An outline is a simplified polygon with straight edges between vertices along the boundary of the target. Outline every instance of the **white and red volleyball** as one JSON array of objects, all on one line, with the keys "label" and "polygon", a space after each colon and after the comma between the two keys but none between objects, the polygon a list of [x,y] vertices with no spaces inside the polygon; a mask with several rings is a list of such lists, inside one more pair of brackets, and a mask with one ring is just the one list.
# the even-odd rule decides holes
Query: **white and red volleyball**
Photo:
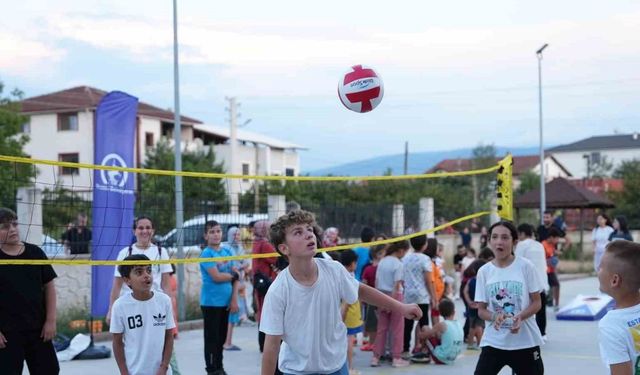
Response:
[{"label": "white and red volleyball", "polygon": [[382,80],[375,70],[369,67],[362,65],[355,65],[341,77],[338,86],[338,95],[343,105],[348,109],[355,112],[362,113],[371,111],[379,105],[383,97],[384,89]]}]

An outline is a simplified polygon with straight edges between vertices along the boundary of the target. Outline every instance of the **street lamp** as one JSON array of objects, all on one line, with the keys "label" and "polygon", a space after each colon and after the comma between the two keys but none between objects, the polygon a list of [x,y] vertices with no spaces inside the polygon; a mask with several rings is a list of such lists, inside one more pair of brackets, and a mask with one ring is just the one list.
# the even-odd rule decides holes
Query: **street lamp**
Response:
[{"label": "street lamp", "polygon": [[540,165],[540,221],[544,226],[543,219],[544,213],[546,209],[545,179],[544,153],[543,132],[543,121],[542,98],[542,77],[541,62],[543,57],[542,53],[549,45],[545,43],[541,48],[536,51],[538,62],[539,95],[539,138],[540,143],[539,147]]}]

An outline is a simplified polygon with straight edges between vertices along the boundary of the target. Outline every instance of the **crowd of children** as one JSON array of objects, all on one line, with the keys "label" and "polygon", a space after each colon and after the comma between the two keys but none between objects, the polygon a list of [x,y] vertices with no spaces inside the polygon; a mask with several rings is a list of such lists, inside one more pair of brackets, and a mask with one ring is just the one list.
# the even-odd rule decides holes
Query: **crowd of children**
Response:
[{"label": "crowd of children", "polygon": [[[386,244],[340,251],[337,262],[317,254],[319,246],[335,246],[339,241],[335,227],[324,237],[312,213],[296,209],[280,217],[275,223],[258,222],[253,225],[253,241],[248,245],[239,228],[230,228],[224,244],[220,223],[207,221],[203,235],[206,245],[201,254],[202,288],[200,302],[204,323],[204,361],[207,374],[224,375],[223,350],[242,350],[232,343],[233,327],[253,313],[260,325],[259,343],[262,354],[262,375],[305,373],[355,375],[360,373],[353,362],[359,335],[365,338],[360,351],[373,351],[369,365],[376,367],[389,360],[391,367],[407,367],[413,362],[452,365],[464,349],[481,350],[474,374],[495,375],[506,365],[520,375],[545,373],[541,352],[546,325],[544,294],[549,287],[556,305],[557,244],[564,233],[554,227],[545,228],[543,241],[535,242],[533,226],[499,221],[486,230],[486,246],[476,255],[469,242],[460,246],[454,258],[455,279],[445,273],[442,245],[434,238],[419,236]],[[148,266],[136,262],[169,259],[169,253],[153,243],[153,221],[148,217],[138,217],[133,226],[136,242],[120,251],[117,259],[134,262],[120,265],[115,271],[108,316],[116,363],[121,374],[180,374],[173,349],[177,337],[174,268],[168,264]],[[24,360],[33,374],[58,374],[59,368],[51,340],[55,334],[55,273],[50,265],[23,267],[6,265],[0,275],[0,289],[5,297],[0,300],[0,364],[10,374],[21,374]],[[599,322],[599,339],[602,358],[613,374],[633,374],[640,368],[640,274],[640,246],[626,239],[614,239],[605,246],[598,268],[599,289],[613,297],[617,306]],[[0,259],[47,259],[38,247],[20,242],[16,214],[0,207]],[[282,259],[264,258],[236,261],[218,261],[214,258],[244,255],[250,246],[255,254],[277,251]],[[364,227],[361,238],[364,243],[386,238]],[[465,327],[459,323],[454,301],[458,297],[464,304]],[[9,315],[14,318],[11,325],[5,324]]]}]

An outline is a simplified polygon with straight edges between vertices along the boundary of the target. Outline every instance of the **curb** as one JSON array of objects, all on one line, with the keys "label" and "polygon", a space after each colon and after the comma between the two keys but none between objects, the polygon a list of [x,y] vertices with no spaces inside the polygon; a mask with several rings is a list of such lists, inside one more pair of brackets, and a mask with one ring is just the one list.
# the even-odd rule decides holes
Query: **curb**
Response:
[{"label": "curb", "polygon": [[[201,329],[203,328],[203,319],[198,319],[196,320],[184,321],[178,323],[178,327],[179,331],[185,331]],[[94,333],[93,338],[94,342],[103,342],[111,340],[111,335],[108,331],[104,332]]]}]

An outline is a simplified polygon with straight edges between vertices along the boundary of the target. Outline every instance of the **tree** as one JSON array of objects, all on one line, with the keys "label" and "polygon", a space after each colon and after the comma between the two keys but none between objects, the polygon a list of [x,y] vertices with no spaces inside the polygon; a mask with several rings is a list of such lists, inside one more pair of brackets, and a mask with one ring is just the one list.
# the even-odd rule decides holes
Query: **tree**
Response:
[{"label": "tree", "polygon": [[589,168],[590,176],[593,178],[605,178],[610,176],[613,169],[613,163],[608,159],[606,155],[603,155],[600,159],[598,163],[594,163],[590,164]]},{"label": "tree", "polygon": [[[491,194],[493,194],[495,178],[495,174],[484,174],[482,175],[474,175],[472,179],[474,195],[474,210],[477,211],[479,207],[487,207],[491,199]],[[484,145],[480,144],[472,150],[472,169],[484,169],[495,165],[496,163],[497,152],[494,145]]]},{"label": "tree", "polygon": [[[175,176],[140,175],[139,191],[137,199],[137,213],[152,216],[156,232],[162,234],[175,227]],[[184,217],[186,219],[199,214],[228,212],[225,182],[219,179],[184,177],[183,183]],[[192,172],[225,173],[222,164],[216,162],[215,154],[212,149],[207,150],[185,151],[182,155],[183,170]],[[174,170],[174,152],[166,140],[162,139],[147,155],[144,168],[151,169]]]},{"label": "tree", "polygon": [[632,159],[634,160],[623,161],[619,167],[614,172],[613,177],[623,179],[624,186],[622,191],[609,193],[616,206],[615,215],[626,215],[630,227],[635,228],[640,228],[640,189],[637,188],[640,186],[640,159]]},{"label": "tree", "polygon": [[[27,134],[22,133],[22,125],[28,121],[27,117],[20,114],[21,107],[19,102],[23,97],[22,91],[15,89],[7,96],[3,96],[4,85],[0,80],[0,155],[27,157],[22,148],[28,143],[29,139]],[[32,165],[20,163],[0,162],[0,204],[5,207],[15,208],[17,189],[22,186],[27,186],[32,184],[32,180],[36,175],[36,168]]]},{"label": "tree", "polygon": [[532,190],[536,189],[540,187],[540,175],[531,170],[528,170],[520,175],[520,184],[516,191],[516,195],[520,195]]}]

